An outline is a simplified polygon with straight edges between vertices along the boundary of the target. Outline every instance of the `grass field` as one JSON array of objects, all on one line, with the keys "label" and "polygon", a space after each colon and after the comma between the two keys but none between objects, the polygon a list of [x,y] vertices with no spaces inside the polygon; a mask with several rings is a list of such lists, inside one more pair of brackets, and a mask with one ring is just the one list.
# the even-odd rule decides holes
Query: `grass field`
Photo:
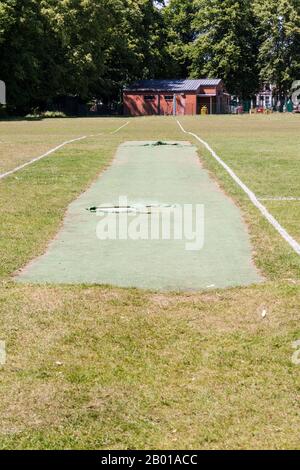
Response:
[{"label": "grass field", "polygon": [[[187,140],[174,118],[153,118],[130,119],[130,124],[114,135],[110,133],[125,123],[127,119],[73,119],[0,122],[0,174],[41,154],[67,140],[85,135],[102,134],[73,144],[0,182],[0,339],[7,343],[7,363],[0,370],[0,449],[26,448],[169,449],[178,448],[191,449],[300,448],[300,367],[292,363],[292,342],[300,339],[300,258],[262,217],[239,188],[199,144],[199,152],[202,162],[223,189],[240,207],[251,237],[255,263],[265,277],[265,283],[250,287],[204,292],[167,294],[106,286],[46,287],[15,284],[11,275],[45,250],[49,241],[58,231],[69,203],[88,187],[111,161],[119,144],[126,140]],[[259,197],[300,197],[300,165],[299,116],[223,116],[180,119],[186,130],[196,133],[206,140]],[[300,242],[300,201],[271,201],[263,203],[296,240]]]}]

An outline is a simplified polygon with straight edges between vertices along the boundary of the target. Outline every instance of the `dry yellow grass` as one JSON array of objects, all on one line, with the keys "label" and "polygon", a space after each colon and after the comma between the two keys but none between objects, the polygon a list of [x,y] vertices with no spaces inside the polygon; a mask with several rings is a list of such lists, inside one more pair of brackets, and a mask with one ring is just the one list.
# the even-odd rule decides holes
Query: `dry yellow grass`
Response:
[{"label": "dry yellow grass", "polygon": [[[49,448],[186,448],[298,448],[300,371],[291,362],[292,342],[299,334],[299,288],[289,283],[275,287],[271,285],[211,293],[175,294],[162,294],[107,288],[71,288],[2,286],[0,303],[1,331],[8,338],[8,362],[1,374],[1,393],[2,447]],[[267,309],[267,318],[262,318],[262,309]]]}]

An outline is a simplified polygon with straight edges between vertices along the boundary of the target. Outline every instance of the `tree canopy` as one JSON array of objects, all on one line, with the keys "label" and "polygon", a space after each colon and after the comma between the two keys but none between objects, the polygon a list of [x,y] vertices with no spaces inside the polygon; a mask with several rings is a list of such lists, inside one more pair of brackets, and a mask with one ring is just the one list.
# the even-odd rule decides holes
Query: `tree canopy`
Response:
[{"label": "tree canopy", "polygon": [[258,58],[258,62],[260,70],[260,80],[270,82],[276,85],[279,93],[285,95],[290,89],[293,81],[300,78],[300,4],[299,0],[271,0],[264,2],[260,0],[254,1],[254,10],[256,15],[259,20],[258,26],[259,42],[260,45]]},{"label": "tree canopy", "polygon": [[190,49],[192,64],[190,68],[193,76],[206,75],[210,77],[218,77],[223,79],[227,86],[229,92],[244,98],[248,98],[258,89],[258,71],[256,58],[258,54],[258,43],[256,31],[257,21],[254,14],[251,0],[196,0],[197,11],[193,23],[193,28],[196,32],[196,39],[192,44]]},{"label": "tree canopy", "polygon": [[267,81],[275,84],[280,93],[287,93],[293,81],[300,78],[300,0],[171,0],[167,2],[161,0],[0,0],[0,79],[6,81],[8,105],[16,112],[23,112],[38,107],[44,107],[57,96],[77,96],[86,101],[95,98],[108,102],[120,100],[122,87],[135,79],[156,78],[216,77],[224,79],[229,92],[243,98],[249,97],[259,89],[260,84]]}]

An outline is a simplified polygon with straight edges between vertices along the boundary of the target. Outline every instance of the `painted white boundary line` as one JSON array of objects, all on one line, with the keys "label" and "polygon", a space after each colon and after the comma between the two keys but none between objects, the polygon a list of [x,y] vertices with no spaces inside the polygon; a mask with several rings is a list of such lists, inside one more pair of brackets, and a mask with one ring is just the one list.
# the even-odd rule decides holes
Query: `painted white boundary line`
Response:
[{"label": "painted white boundary line", "polygon": [[115,134],[128,125],[129,125],[130,121],[127,122],[123,125],[114,131],[109,134],[113,135]]},{"label": "painted white boundary line", "polygon": [[[42,155],[31,160],[17,167],[2,174],[0,174],[0,180],[5,178],[23,169],[32,164],[37,162],[42,159],[50,155],[65,146],[74,142],[75,142],[86,139],[86,138],[98,136],[103,135],[103,133],[99,133],[101,134],[96,134],[85,136],[84,136],[67,141],[48,151]],[[116,130],[110,133],[112,135],[120,131],[123,127],[127,126],[130,122],[129,120],[127,123],[120,127]]]},{"label": "painted white boundary line", "polygon": [[234,172],[216,153],[209,145],[209,144],[195,134],[191,132],[186,131],[177,119],[177,122],[182,131],[186,134],[192,135],[195,138],[205,147],[218,162],[227,172],[238,185],[247,195],[251,201],[254,205],[287,242],[298,255],[300,255],[300,244],[289,235],[289,234],[269,212],[265,206],[260,202],[256,196],[240,179]]},{"label": "painted white boundary line", "polygon": [[25,168],[30,165],[50,155],[66,145],[74,142],[82,140],[87,138],[87,136],[82,137],[71,140],[65,142],[50,150],[44,154],[29,161],[15,168],[14,169],[0,175],[0,180],[20,170]]}]

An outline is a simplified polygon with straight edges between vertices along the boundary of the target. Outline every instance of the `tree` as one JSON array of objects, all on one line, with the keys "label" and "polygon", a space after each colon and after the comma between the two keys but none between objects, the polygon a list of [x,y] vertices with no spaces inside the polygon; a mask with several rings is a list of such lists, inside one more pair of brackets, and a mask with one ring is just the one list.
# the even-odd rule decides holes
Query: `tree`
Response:
[{"label": "tree", "polygon": [[257,64],[258,44],[256,29],[256,20],[253,10],[251,0],[195,0],[197,11],[193,25],[197,38],[191,47],[192,61],[191,71],[192,76],[199,77],[205,76],[222,78],[227,86],[229,92],[242,98],[250,98],[257,90],[259,85]]},{"label": "tree", "polygon": [[34,96],[38,97],[38,90],[40,82],[40,76],[39,71],[41,48],[42,23],[40,15],[39,2],[35,0],[8,0],[1,3],[0,16],[0,62],[1,78],[6,82],[8,103],[17,103],[20,110],[26,106],[27,102]]},{"label": "tree", "polygon": [[114,28],[110,32],[110,45],[107,50],[106,57],[107,70],[105,76],[108,86],[112,90],[120,89],[126,84],[137,79],[150,78],[160,78],[166,75],[170,69],[169,65],[170,63],[167,48],[167,36],[165,32],[161,10],[157,8],[152,0],[119,0],[114,2],[115,22]]},{"label": "tree", "polygon": [[34,107],[45,107],[47,102],[59,95],[70,95],[77,96],[87,101],[94,97],[107,101],[118,98],[123,85],[137,78],[163,77],[172,72],[167,46],[167,36],[164,26],[162,12],[153,0],[60,0],[3,0],[0,4],[0,61],[1,79],[7,82],[8,102],[19,112],[25,112]]},{"label": "tree", "polygon": [[[63,58],[62,72],[63,76],[57,93],[73,95],[88,99],[94,91],[103,86],[103,77],[107,69],[106,62],[107,51],[111,45],[111,32],[115,26],[114,11],[115,0],[62,0],[58,2],[54,0],[44,0],[42,12],[48,21],[56,38],[59,38],[60,45],[56,44]],[[49,43],[46,56],[52,60],[56,58],[56,54]]]},{"label": "tree", "polygon": [[34,107],[45,108],[50,101],[61,95],[72,95],[87,101],[95,97],[105,102],[117,100],[124,85],[137,79],[183,77],[190,75],[197,77],[219,77],[224,80],[230,93],[247,98],[257,91],[260,80],[276,83],[280,94],[289,90],[292,81],[300,77],[300,38],[299,0],[171,0],[167,3],[163,0],[59,0],[0,0],[0,78],[7,83],[7,99],[10,107],[16,112],[26,112]]},{"label": "tree", "polygon": [[196,38],[196,35],[192,25],[196,14],[196,6],[194,0],[170,0],[169,4],[165,7],[163,11],[165,26],[168,31],[168,43],[169,53],[173,60],[177,65],[177,75],[180,77],[186,77],[188,74],[188,70],[191,64],[190,46]]},{"label": "tree", "polygon": [[258,21],[258,30],[260,37],[260,45],[258,57],[258,61],[260,70],[260,78],[262,82],[268,82],[276,85],[279,97],[285,96],[291,88],[293,81],[300,78],[300,5],[299,0],[270,0],[266,1],[256,0],[254,4],[254,8]]}]

